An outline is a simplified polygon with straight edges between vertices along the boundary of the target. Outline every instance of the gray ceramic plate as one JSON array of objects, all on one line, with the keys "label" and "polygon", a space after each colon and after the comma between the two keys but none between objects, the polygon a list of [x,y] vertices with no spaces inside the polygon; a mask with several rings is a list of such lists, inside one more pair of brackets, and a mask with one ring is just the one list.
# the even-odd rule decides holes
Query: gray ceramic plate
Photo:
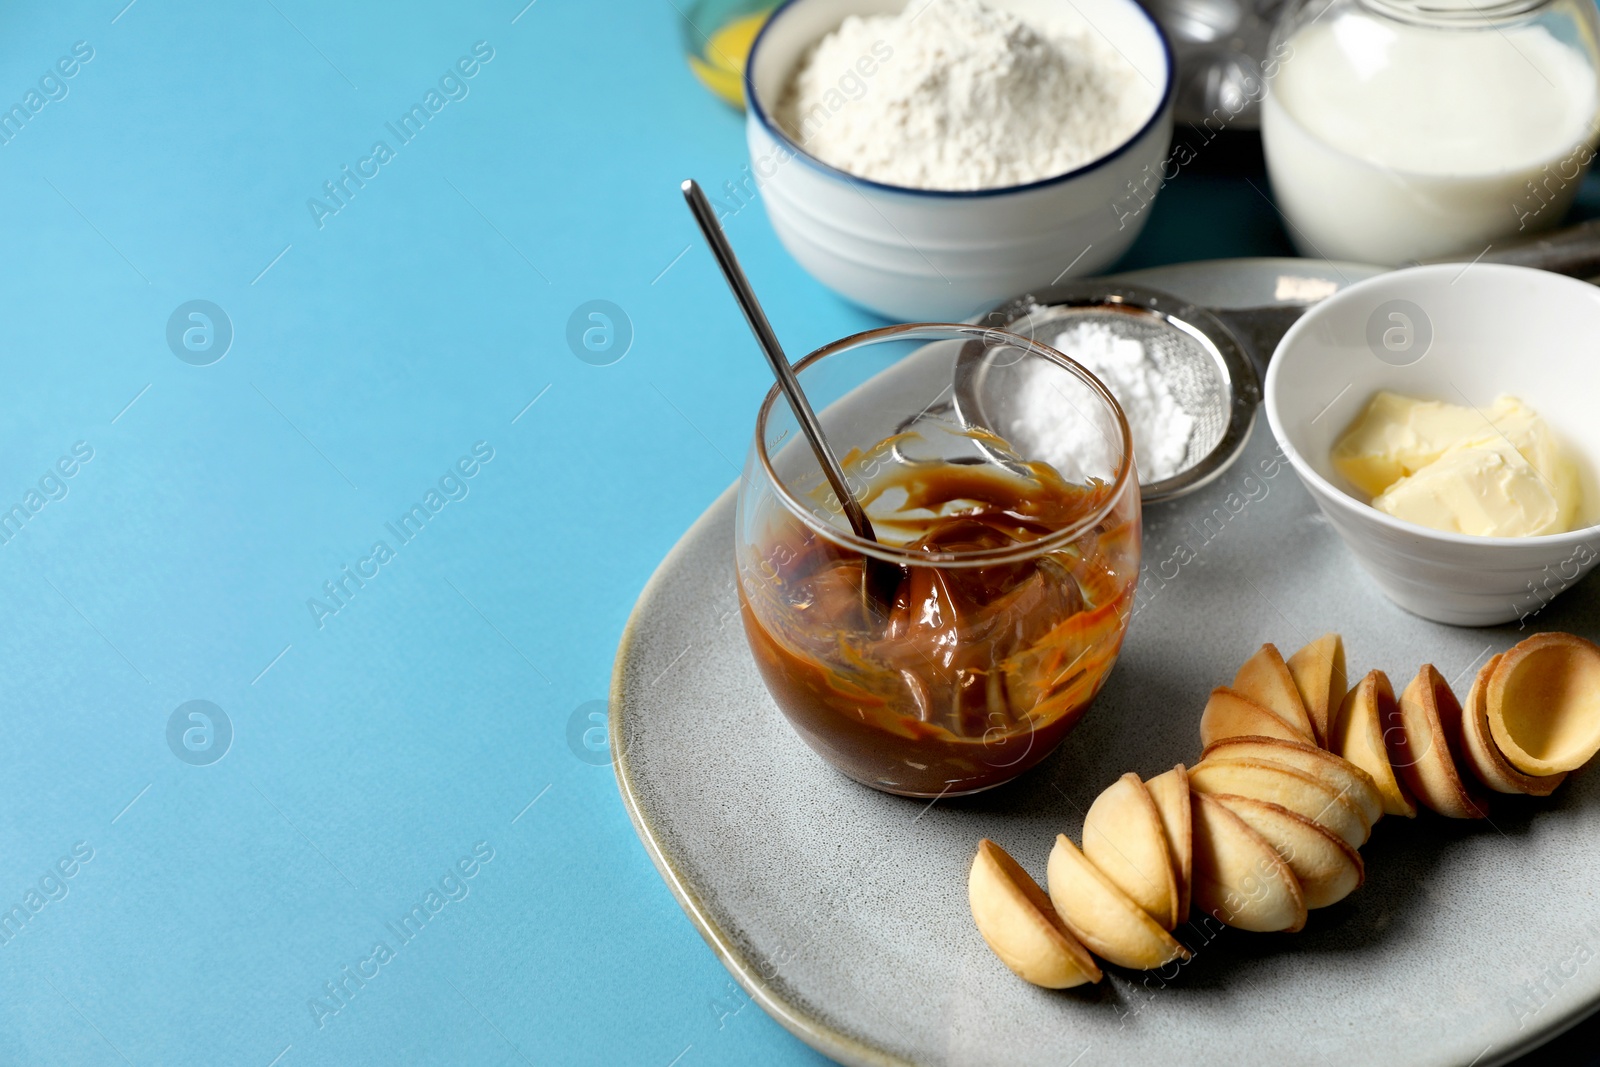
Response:
[{"label": "gray ceramic plate", "polygon": [[[1239,464],[1197,495],[1146,510],[1144,587],[1120,662],[1085,720],[1055,755],[1015,784],[974,798],[930,804],[881,795],[841,777],[804,747],[769,698],[745,646],[732,579],[733,492],[725,493],[672,550],[641,596],[619,649],[610,702],[620,790],[640,836],[671,890],[734,976],[771,1015],[813,1047],[847,1064],[1265,1064],[1493,1064],[1512,1058],[1586,1015],[1600,997],[1600,795],[1594,774],[1575,779],[1547,801],[1506,801],[1487,824],[1385,819],[1366,848],[1367,885],[1293,936],[1179,928],[1196,958],[1168,972],[1115,972],[1087,991],[1048,992],[1025,985],[1002,967],[975,933],[965,899],[965,874],[978,838],[995,838],[1039,878],[1056,832],[1079,836],[1083,809],[1104,786],[1129,769],[1146,776],[1198,756],[1197,720],[1206,695],[1264,640],[1290,649],[1332,628],[1345,634],[1353,674],[1380,666],[1401,685],[1422,662],[1434,662],[1461,690],[1484,658],[1520,639],[1516,627],[1464,631],[1426,622],[1395,609],[1357,569],[1277,451],[1263,420]],[[1544,609],[1530,625],[1600,637],[1600,585],[1591,579]],[[1199,286],[1180,295],[1216,300]]]}]

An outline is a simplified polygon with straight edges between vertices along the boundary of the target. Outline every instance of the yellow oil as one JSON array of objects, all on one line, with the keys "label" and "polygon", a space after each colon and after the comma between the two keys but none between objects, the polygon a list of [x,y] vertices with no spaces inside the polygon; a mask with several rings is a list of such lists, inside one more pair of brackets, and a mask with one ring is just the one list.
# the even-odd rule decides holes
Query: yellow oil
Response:
[{"label": "yellow oil", "polygon": [[736,19],[710,35],[702,55],[689,55],[688,60],[691,70],[708,89],[733,107],[740,108],[744,106],[743,81],[744,67],[754,40],[771,12],[761,12]]}]

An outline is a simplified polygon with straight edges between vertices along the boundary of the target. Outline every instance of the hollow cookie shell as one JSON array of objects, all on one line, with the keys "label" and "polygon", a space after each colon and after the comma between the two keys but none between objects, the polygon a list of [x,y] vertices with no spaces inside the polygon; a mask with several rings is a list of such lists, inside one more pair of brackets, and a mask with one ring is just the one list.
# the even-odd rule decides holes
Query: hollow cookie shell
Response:
[{"label": "hollow cookie shell", "polygon": [[1367,772],[1334,753],[1301,743],[1271,738],[1235,737],[1218,742],[1204,749],[1203,758],[1258,758],[1286,764],[1320,779],[1357,804],[1369,827],[1375,824],[1383,815],[1383,798],[1375,782]]},{"label": "hollow cookie shell", "polygon": [[[1460,730],[1464,761],[1477,779],[1486,787],[1499,793],[1547,796],[1565,780],[1566,772],[1545,776],[1532,776],[1522,773],[1507,760],[1491,737],[1487,713],[1486,683],[1503,656],[1497,654],[1488,661],[1476,677],[1461,708]],[[1450,724],[1446,722],[1446,731],[1450,732]]]},{"label": "hollow cookie shell", "polygon": [[1260,759],[1209,757],[1190,770],[1191,788],[1198,793],[1239,795],[1276,803],[1325,827],[1356,849],[1367,840],[1370,830],[1356,804],[1319,779],[1288,765]]},{"label": "hollow cookie shell", "polygon": [[1086,813],[1082,835],[1082,850],[1085,857],[1167,931],[1178,925],[1179,895],[1172,858],[1161,814],[1141,778],[1128,772],[1099,794]]},{"label": "hollow cookie shell", "polygon": [[1346,657],[1341,635],[1328,632],[1288,657],[1287,666],[1302,699],[1319,745],[1327,746],[1333,723],[1348,687]]},{"label": "hollow cookie shell", "polygon": [[1306,908],[1313,909],[1328,906],[1346,897],[1364,882],[1364,864],[1358,852],[1344,841],[1309,819],[1270,802],[1223,794],[1214,797],[1272,845],[1293,873],[1301,887]]},{"label": "hollow cookie shell", "polygon": [[1240,736],[1267,736],[1302,742],[1311,742],[1310,736],[1289,723],[1270,709],[1227,687],[1219,687],[1213,690],[1201,717],[1200,730],[1202,746],[1207,746],[1229,737]]},{"label": "hollow cookie shell", "polygon": [[1178,891],[1178,907],[1176,923],[1186,922],[1189,916],[1192,878],[1192,803],[1187,771],[1182,763],[1172,769],[1149,780],[1146,786],[1161,815],[1171,856],[1173,871]]},{"label": "hollow cookie shell", "polygon": [[1412,818],[1417,814],[1416,806],[1395,774],[1384,743],[1383,724],[1387,710],[1395,704],[1392,687],[1383,671],[1370,671],[1346,696],[1336,719],[1329,746],[1332,751],[1366,772],[1374,781],[1383,797],[1384,813]]},{"label": "hollow cookie shell", "polygon": [[1524,774],[1543,776],[1577,770],[1600,750],[1600,648],[1582,638],[1566,633],[1545,633],[1526,639],[1504,654],[1489,679],[1486,692],[1487,714],[1492,737],[1508,761]]},{"label": "hollow cookie shell", "polygon": [[1403,692],[1397,705],[1386,707],[1384,739],[1392,765],[1396,767],[1415,797],[1434,811],[1451,818],[1483,818],[1487,815],[1486,802],[1466,783],[1458,769],[1442,723],[1447,719],[1459,722],[1462,710],[1444,678],[1432,664],[1424,664]]},{"label": "hollow cookie shell", "polygon": [[1198,792],[1194,797],[1194,907],[1232,927],[1259,932],[1295,932],[1303,927],[1307,917],[1305,900],[1297,879],[1270,843],[1215,798]]},{"label": "hollow cookie shell", "polygon": [[1266,643],[1242,665],[1235,677],[1232,688],[1247,698],[1267,707],[1308,740],[1314,743],[1317,735],[1291,671],[1275,645]]},{"label": "hollow cookie shell", "polygon": [[1058,835],[1048,863],[1047,878],[1050,899],[1064,924],[1092,952],[1113,964],[1138,969],[1151,969],[1176,959],[1187,958],[1190,953],[1087,859],[1065,835]]},{"label": "hollow cookie shell", "polygon": [[980,842],[969,873],[969,902],[975,923],[987,944],[1007,967],[1024,980],[1046,988],[1064,988],[1101,981],[1102,973],[1091,955],[1062,922],[1044,892],[1010,855],[986,838]]}]

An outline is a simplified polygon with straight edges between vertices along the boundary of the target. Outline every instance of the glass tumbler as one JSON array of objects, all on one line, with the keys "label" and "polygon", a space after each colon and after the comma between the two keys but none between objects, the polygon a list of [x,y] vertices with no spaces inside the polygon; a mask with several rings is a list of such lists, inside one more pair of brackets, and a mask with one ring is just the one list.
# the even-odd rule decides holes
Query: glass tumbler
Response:
[{"label": "glass tumbler", "polygon": [[[844,774],[875,789],[915,797],[958,796],[1005,783],[1044,759],[1077,723],[1117,659],[1132,607],[1140,558],[1140,500],[1128,425],[1114,398],[1091,373],[1050,348],[1019,336],[973,326],[913,324],[869,331],[826,345],[796,364],[797,374],[879,538],[875,544],[854,535],[788,405],[775,387],[764,399],[739,492],[735,552],[742,619],[755,660],[778,706],[805,743]],[[1039,462],[1020,442],[1047,439],[1054,465]]]}]

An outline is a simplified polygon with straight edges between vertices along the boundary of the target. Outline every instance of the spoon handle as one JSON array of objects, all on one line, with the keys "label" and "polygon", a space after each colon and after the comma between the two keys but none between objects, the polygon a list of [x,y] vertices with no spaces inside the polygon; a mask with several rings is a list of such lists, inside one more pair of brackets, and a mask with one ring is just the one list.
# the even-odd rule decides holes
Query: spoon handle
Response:
[{"label": "spoon handle", "polygon": [[873,528],[864,510],[848,486],[845,475],[835,456],[825,443],[822,428],[801,387],[707,199],[696,182],[686,179],[681,187],[685,198],[775,376],[855,534],[866,540],[877,541]]}]

